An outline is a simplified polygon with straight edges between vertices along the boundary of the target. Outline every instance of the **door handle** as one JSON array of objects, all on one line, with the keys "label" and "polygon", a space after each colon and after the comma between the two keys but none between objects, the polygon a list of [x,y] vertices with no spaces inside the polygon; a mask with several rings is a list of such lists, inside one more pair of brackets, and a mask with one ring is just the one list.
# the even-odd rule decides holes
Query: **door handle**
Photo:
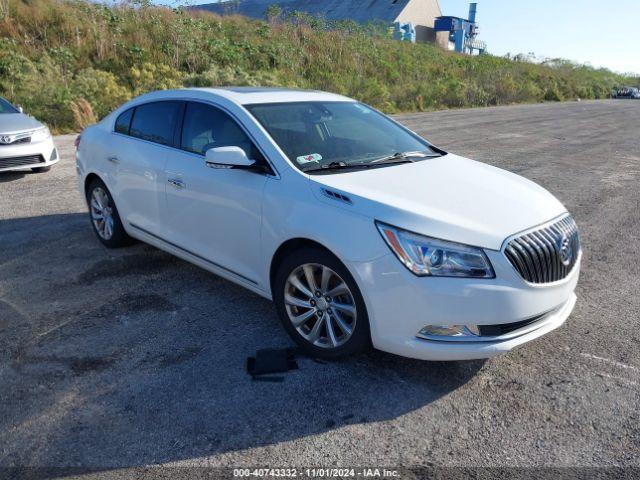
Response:
[{"label": "door handle", "polygon": [[120,162],[120,161],[117,156],[112,156],[107,158],[108,161],[115,164],[119,164]]},{"label": "door handle", "polygon": [[178,189],[182,189],[185,188],[185,184],[182,180],[178,179],[168,179],[168,183],[169,183],[173,186]]}]

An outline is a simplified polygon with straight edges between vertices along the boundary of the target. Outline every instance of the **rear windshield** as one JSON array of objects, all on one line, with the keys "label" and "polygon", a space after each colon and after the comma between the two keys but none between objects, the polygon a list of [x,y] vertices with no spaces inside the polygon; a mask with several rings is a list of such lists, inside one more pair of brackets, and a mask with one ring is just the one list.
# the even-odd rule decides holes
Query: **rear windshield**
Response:
[{"label": "rear windshield", "polygon": [[338,162],[347,165],[369,163],[399,152],[415,152],[434,153],[427,142],[413,135],[387,117],[368,106],[355,102],[293,102],[289,103],[247,105],[246,107],[263,126],[288,157],[300,170],[307,171]]}]

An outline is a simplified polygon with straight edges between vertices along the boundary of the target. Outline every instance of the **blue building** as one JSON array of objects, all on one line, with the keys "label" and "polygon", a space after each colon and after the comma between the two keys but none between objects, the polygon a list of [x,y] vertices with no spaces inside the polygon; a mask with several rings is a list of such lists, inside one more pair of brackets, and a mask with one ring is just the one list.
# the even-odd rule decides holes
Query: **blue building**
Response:
[{"label": "blue building", "polygon": [[476,52],[480,55],[486,51],[486,43],[477,39],[479,32],[479,26],[476,21],[477,9],[477,3],[470,3],[469,15],[467,19],[451,16],[441,16],[435,19],[436,42],[445,49],[452,50],[461,53],[472,54]]}]

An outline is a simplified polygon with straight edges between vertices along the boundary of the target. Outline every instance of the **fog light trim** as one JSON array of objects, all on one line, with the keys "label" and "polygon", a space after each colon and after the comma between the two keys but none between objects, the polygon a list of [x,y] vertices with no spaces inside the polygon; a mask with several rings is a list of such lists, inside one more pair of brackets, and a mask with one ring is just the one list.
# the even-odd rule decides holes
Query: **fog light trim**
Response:
[{"label": "fog light trim", "polygon": [[417,337],[430,340],[461,340],[481,337],[478,325],[427,325],[418,332]]}]

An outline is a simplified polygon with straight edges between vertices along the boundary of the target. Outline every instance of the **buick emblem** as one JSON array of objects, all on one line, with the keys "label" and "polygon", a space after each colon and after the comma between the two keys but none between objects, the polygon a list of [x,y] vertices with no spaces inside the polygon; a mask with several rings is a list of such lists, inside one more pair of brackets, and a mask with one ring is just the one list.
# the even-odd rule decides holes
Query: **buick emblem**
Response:
[{"label": "buick emblem", "polygon": [[568,266],[572,262],[574,254],[571,239],[567,235],[563,235],[559,242],[559,251],[560,259],[563,265]]},{"label": "buick emblem", "polygon": [[5,136],[0,136],[0,142],[5,143],[3,144],[8,144],[12,142],[12,137],[7,135],[3,135]]}]

